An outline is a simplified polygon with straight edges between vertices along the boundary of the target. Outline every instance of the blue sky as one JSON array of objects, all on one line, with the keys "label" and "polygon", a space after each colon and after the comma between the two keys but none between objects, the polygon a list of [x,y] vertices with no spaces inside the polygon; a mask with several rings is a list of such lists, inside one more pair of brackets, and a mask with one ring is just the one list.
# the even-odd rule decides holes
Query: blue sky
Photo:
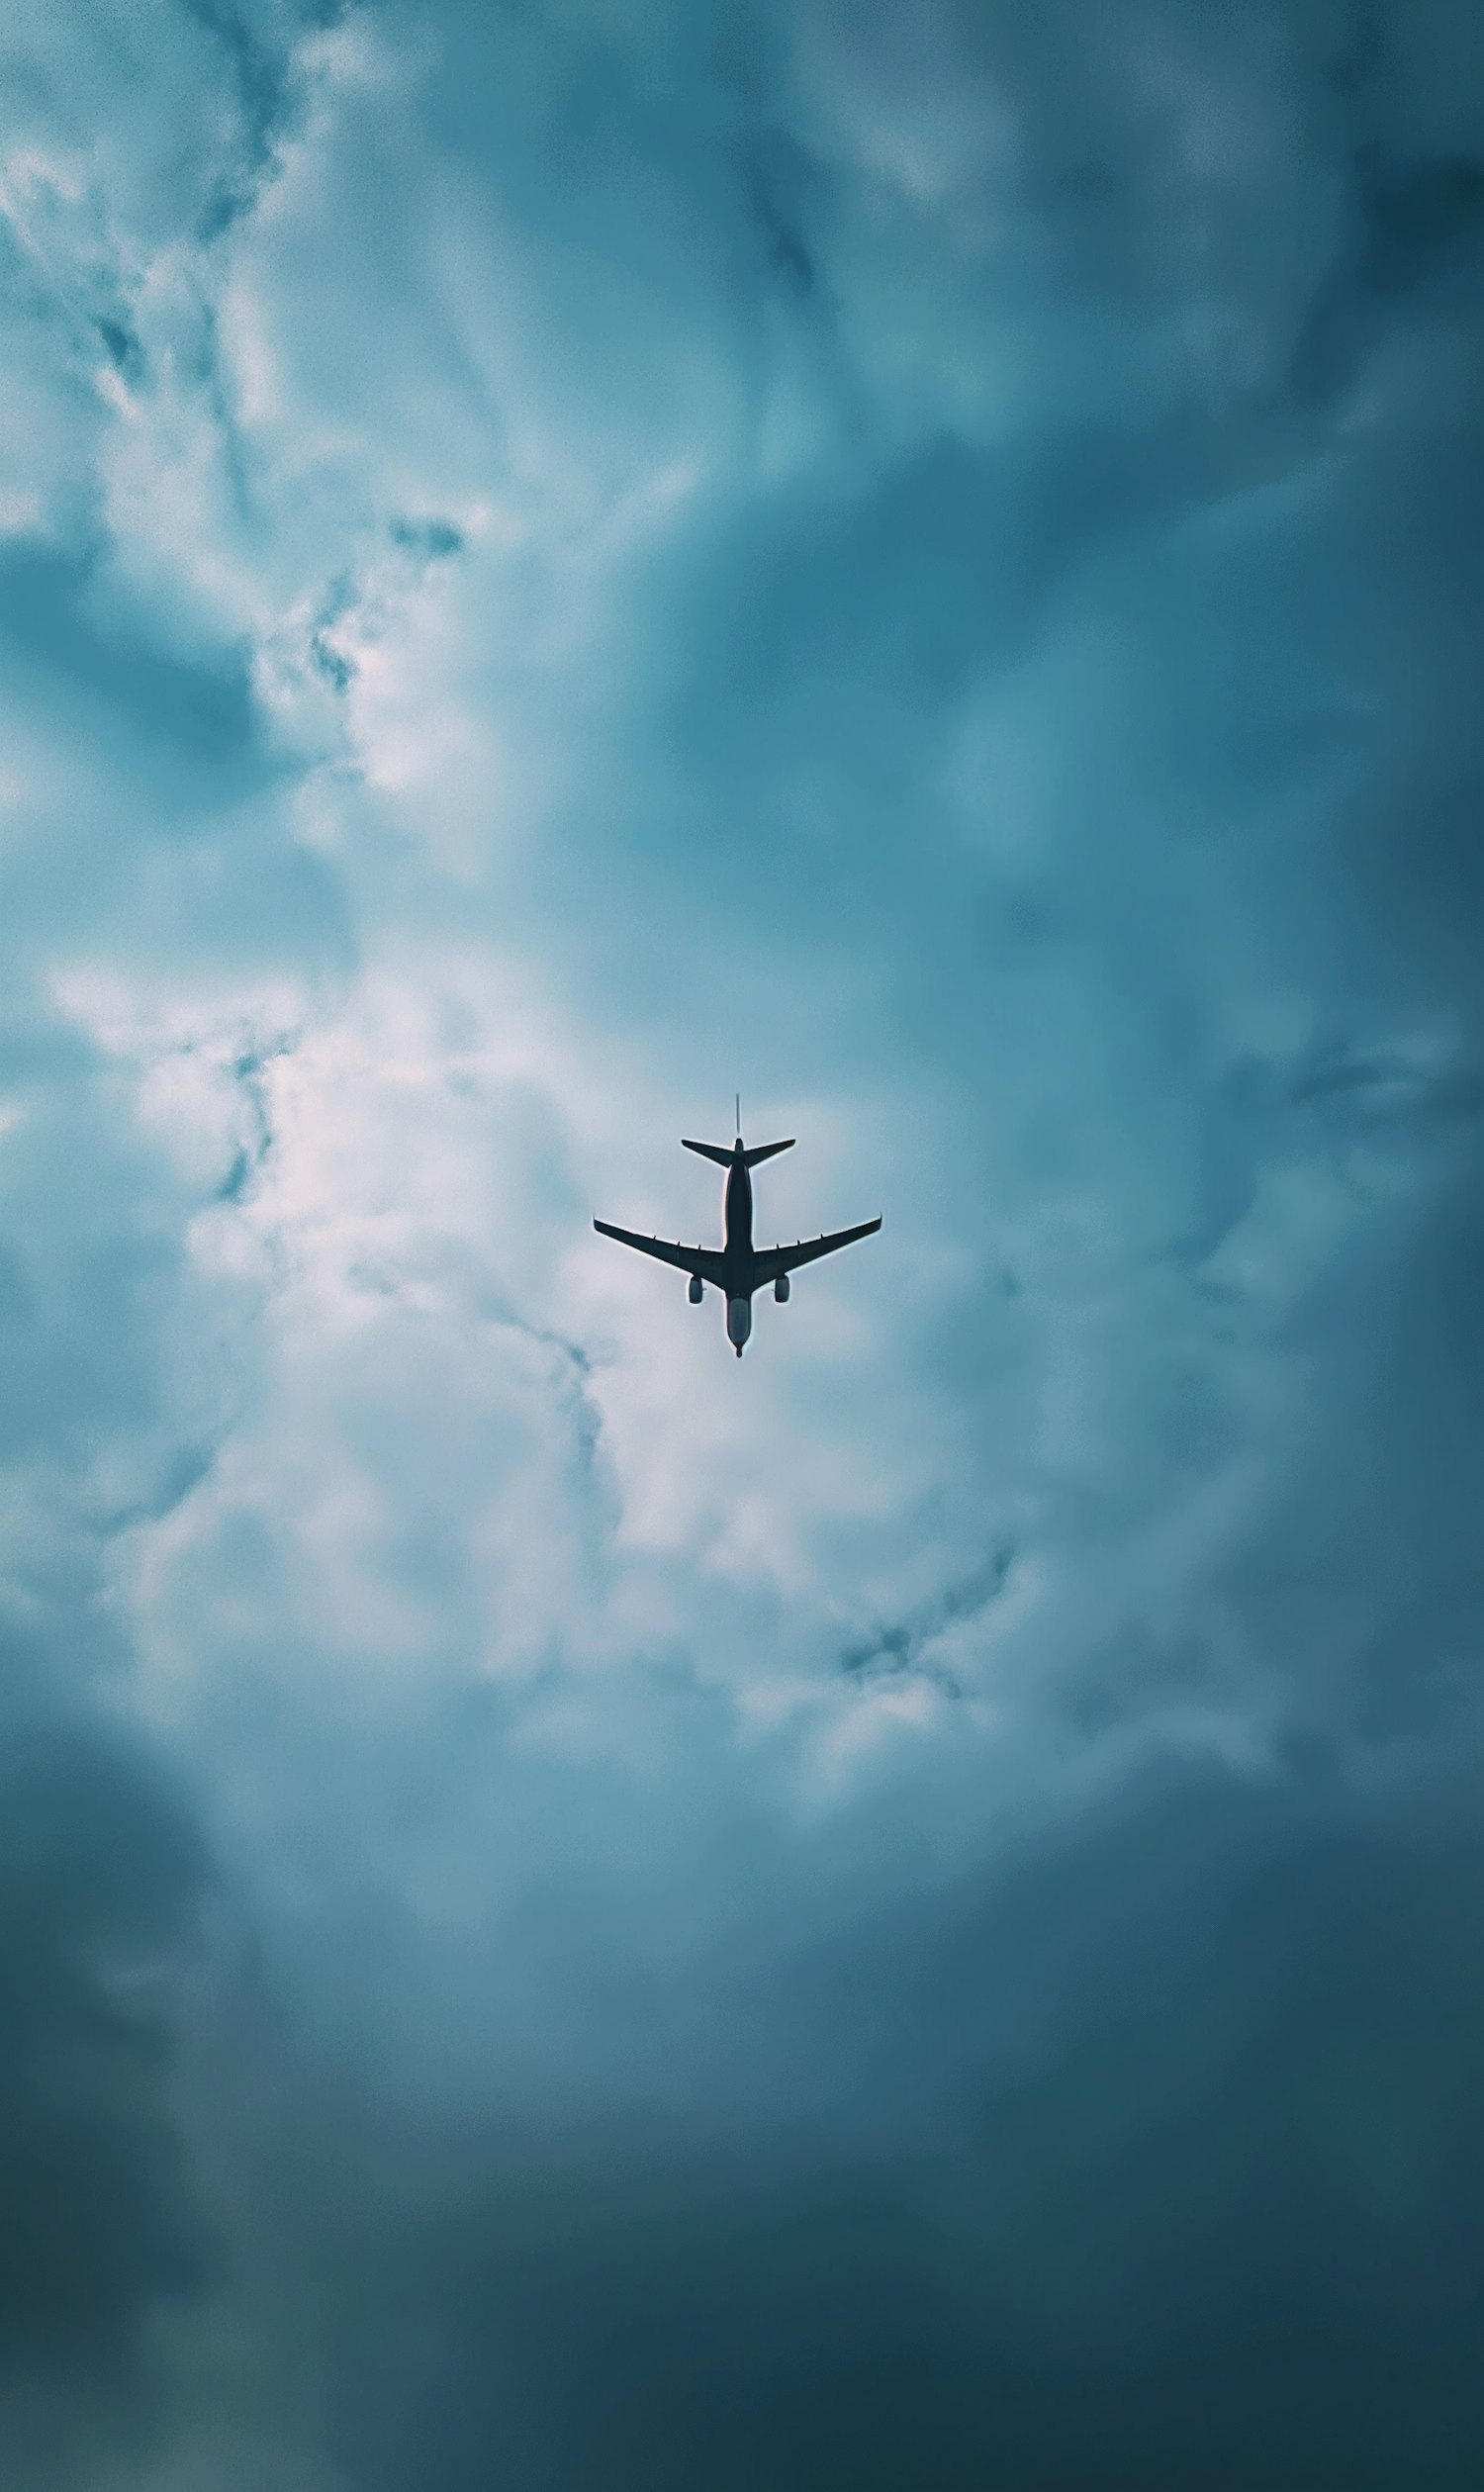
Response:
[{"label": "blue sky", "polygon": [[[298,7],[285,0],[27,1],[0,34],[0,2452],[41,2492],[460,2492],[508,2486],[1462,2486],[1480,2465],[1480,1632],[1484,1632],[1480,627],[1484,21],[1462,0],[962,5]],[[750,1139],[800,1138],[759,1180],[759,1225],[783,1237],[883,1214],[882,1235],[765,1301],[741,1365],[680,1280],[595,1238],[591,1218],[710,1237],[720,1188],[677,1138],[725,1134],[737,1089]]]}]

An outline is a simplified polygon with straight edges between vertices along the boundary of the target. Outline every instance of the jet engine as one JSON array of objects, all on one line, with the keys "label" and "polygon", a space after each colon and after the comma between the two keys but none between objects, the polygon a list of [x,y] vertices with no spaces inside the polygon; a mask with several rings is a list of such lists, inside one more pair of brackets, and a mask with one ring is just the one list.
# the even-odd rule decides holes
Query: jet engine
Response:
[{"label": "jet engine", "polygon": [[789,1276],[786,1273],[780,1273],[775,1281],[775,1293],[776,1301],[781,1304],[788,1303],[790,1293],[790,1285]]},{"label": "jet engine", "polygon": [[688,1294],[691,1305],[698,1305],[702,1301],[704,1289],[703,1280],[698,1272],[690,1277]]}]

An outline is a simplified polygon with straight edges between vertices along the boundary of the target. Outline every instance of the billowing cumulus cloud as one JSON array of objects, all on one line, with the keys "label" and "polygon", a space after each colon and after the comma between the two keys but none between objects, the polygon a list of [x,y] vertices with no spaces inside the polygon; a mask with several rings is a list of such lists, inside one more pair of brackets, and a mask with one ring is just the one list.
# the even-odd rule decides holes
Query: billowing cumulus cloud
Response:
[{"label": "billowing cumulus cloud", "polygon": [[[1465,5],[1117,6],[332,8],[155,4],[10,14],[0,141],[7,390],[0,443],[0,1626],[5,1634],[0,2444],[8,2470],[58,2492],[572,2484],[1461,2485],[1478,2475],[1479,1701],[1484,1453],[1479,600],[1484,38]],[[712,1234],[717,1189],[676,1137],[724,1134],[736,1090],[749,1136],[799,1138],[759,1179],[759,1221],[783,1239],[883,1213],[881,1238],[802,1276],[739,1364],[676,1277],[593,1236],[592,1213],[675,1238]]]}]

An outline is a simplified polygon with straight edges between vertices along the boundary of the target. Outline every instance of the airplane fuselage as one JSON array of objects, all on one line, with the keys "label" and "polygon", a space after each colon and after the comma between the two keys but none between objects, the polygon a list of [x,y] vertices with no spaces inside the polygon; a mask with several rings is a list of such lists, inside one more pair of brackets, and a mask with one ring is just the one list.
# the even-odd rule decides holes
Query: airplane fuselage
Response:
[{"label": "airplane fuselage", "polygon": [[753,1197],[750,1173],[745,1161],[743,1145],[739,1136],[727,1175],[724,1202],[724,1255],[728,1337],[739,1357],[752,1330],[751,1300],[755,1286],[753,1241],[752,1237]]},{"label": "airplane fuselage", "polygon": [[743,1147],[740,1140],[736,1146],[725,1186],[724,1213],[725,1253],[739,1268],[750,1267],[753,1255],[752,1226],[753,1212],[753,1194],[750,1174],[743,1156]]}]

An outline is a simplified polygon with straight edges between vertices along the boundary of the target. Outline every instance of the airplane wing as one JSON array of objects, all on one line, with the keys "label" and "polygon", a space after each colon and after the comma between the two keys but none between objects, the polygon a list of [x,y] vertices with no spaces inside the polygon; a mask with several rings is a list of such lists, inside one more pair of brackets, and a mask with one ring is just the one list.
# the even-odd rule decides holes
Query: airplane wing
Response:
[{"label": "airplane wing", "polygon": [[719,1250],[688,1246],[642,1236],[595,1219],[594,1228],[602,1234],[688,1273],[696,1274],[719,1288],[722,1284],[722,1255]]},{"label": "airplane wing", "polygon": [[754,1266],[759,1286],[832,1252],[880,1230],[882,1221],[880,1217],[842,1232],[824,1236],[789,1246],[782,1246],[755,1253]]}]

